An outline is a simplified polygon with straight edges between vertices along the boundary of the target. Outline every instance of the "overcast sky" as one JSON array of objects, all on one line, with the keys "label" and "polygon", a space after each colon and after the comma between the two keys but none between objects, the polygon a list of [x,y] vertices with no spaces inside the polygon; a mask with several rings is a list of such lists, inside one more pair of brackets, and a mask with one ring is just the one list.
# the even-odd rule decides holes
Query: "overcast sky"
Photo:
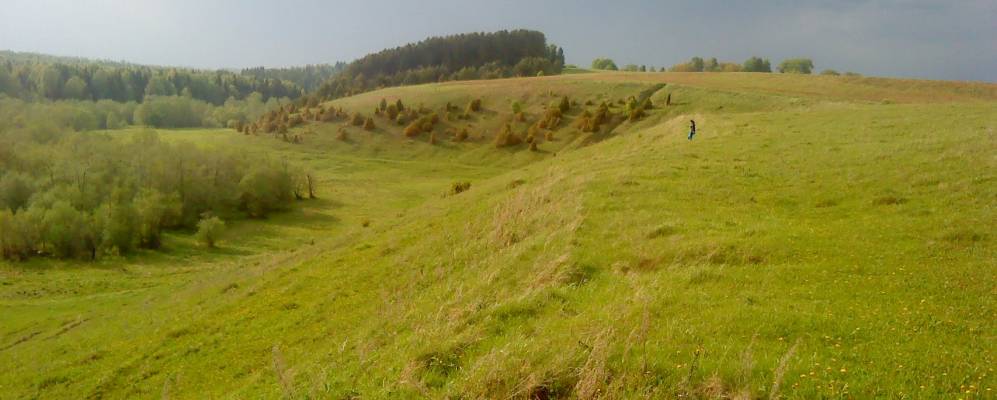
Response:
[{"label": "overcast sky", "polygon": [[474,31],[526,28],[544,31],[550,41],[564,47],[568,62],[587,66],[594,57],[608,56],[620,64],[672,65],[696,55],[740,62],[753,54],[771,59],[775,63],[786,57],[811,57],[819,69],[831,68],[871,75],[997,81],[997,0],[931,1],[924,0],[752,1],[685,1],[619,0],[615,1],[491,0],[366,0],[344,1],[285,0],[1,0],[0,5],[0,49],[129,61],[138,63],[209,68],[262,66],[282,66],[349,61],[367,53],[432,36]]}]

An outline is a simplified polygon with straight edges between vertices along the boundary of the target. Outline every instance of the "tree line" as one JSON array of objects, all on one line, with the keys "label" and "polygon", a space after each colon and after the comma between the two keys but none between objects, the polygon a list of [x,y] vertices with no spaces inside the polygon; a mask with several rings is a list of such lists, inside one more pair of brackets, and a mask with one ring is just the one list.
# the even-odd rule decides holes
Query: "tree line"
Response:
[{"label": "tree line", "polygon": [[559,74],[564,66],[564,53],[562,48],[547,43],[545,35],[541,32],[528,30],[502,31],[490,33],[472,33],[430,38],[419,42],[367,55],[347,65],[342,72],[322,84],[316,93],[320,98],[329,99],[346,96],[382,87],[416,84],[452,80],[491,79],[516,76],[529,76]]},{"label": "tree line", "polygon": [[40,123],[35,111],[15,110],[7,104],[17,100],[6,99],[0,108],[0,257],[17,260],[42,255],[63,258],[93,259],[110,254],[123,254],[138,248],[159,248],[164,230],[197,227],[217,229],[217,221],[200,223],[213,218],[261,217],[288,207],[292,200],[314,196],[315,182],[311,175],[288,163],[233,149],[204,149],[187,142],[176,143],[163,141],[153,131],[143,131],[127,137],[91,132],[69,132],[49,124]]},{"label": "tree line", "polygon": [[[749,58],[742,63],[728,62],[722,62],[713,57],[706,59],[696,56],[685,62],[674,65],[666,70],[673,72],[758,72],[769,73],[773,72],[772,63],[767,59],[754,56]],[[815,68],[814,62],[808,58],[791,58],[782,61],[776,68],[779,73],[812,74]],[[613,60],[606,58],[597,58],[592,61],[591,68],[599,70],[621,70],[633,72],[656,72],[655,67],[638,66],[634,64],[629,64],[620,69]],[[838,71],[830,70],[824,70],[822,75],[839,75]],[[858,74],[846,71],[845,75],[852,76],[858,76]],[[662,67],[659,71],[663,72],[667,69]]]},{"label": "tree line", "polygon": [[108,100],[139,103],[149,96],[185,96],[219,106],[231,98],[242,100],[254,93],[259,93],[264,101],[274,98],[298,98],[341,70],[343,65],[325,65],[272,69],[260,67],[237,72],[222,70],[204,70],[149,66],[5,51],[0,51],[0,94],[31,101],[40,100]]}]

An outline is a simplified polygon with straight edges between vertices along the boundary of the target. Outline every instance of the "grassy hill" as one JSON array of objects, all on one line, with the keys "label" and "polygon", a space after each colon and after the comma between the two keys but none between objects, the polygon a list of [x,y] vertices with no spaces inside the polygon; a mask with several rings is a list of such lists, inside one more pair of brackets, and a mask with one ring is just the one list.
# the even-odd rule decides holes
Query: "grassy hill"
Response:
[{"label": "grassy hill", "polygon": [[[58,262],[42,259],[0,267],[0,398],[674,398],[875,398],[992,397],[994,387],[997,248],[993,228],[997,222],[997,86],[989,84],[753,74],[599,73],[407,86],[366,93],[324,104],[367,114],[383,99],[436,110],[482,98],[484,109],[466,120],[442,118],[434,145],[425,134],[409,140],[395,123],[377,116],[373,132],[350,126],[341,141],[339,123],[309,123],[293,130],[304,142],[296,144],[224,130],[159,131],[168,140],[192,140],[204,146],[238,146],[309,165],[321,179],[319,198],[268,220],[236,222],[217,251],[197,251],[188,232],[167,236],[164,251],[93,263]],[[521,132],[563,95],[577,102],[558,130],[533,153],[524,146],[496,149],[492,137],[508,121]],[[585,108],[644,94],[657,106],[638,122],[618,121],[609,132],[583,133],[572,125]],[[445,141],[441,132],[467,127],[472,134],[467,142]],[[471,189],[456,195],[448,191],[455,181],[471,181]],[[686,141],[688,119],[696,119],[700,134]],[[512,102],[522,105],[525,122],[513,119]]]}]

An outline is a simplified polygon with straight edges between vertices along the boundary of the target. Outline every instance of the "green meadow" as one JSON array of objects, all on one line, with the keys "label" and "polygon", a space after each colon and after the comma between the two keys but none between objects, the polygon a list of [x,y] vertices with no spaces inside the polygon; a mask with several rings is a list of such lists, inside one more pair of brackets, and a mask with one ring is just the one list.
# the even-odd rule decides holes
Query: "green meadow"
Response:
[{"label": "green meadow", "polygon": [[[997,353],[997,84],[742,73],[613,73],[578,70],[559,76],[439,83],[381,89],[322,104],[368,115],[382,99],[437,111],[482,99],[482,110],[464,119],[444,114],[434,132],[407,139],[400,124],[375,115],[373,129],[310,121],[291,130],[300,143],[225,129],[155,130],[163,141],[189,141],[205,148],[231,148],[307,167],[318,179],[317,199],[297,200],[290,210],[261,219],[232,220],[216,250],[199,247],[192,231],[168,231],[160,251],[143,250],[90,262],[33,258],[24,262],[0,261],[0,398],[445,398],[449,399],[656,398],[750,399],[995,398]],[[522,133],[565,95],[574,102],[558,128],[532,151],[525,145],[497,148],[492,139],[505,124]],[[595,134],[580,131],[574,121],[604,101],[617,113],[629,96],[648,98],[655,105],[638,121],[619,119]],[[122,141],[146,128],[102,132]],[[468,141],[451,141],[444,132],[467,128]],[[687,141],[689,119],[697,121],[698,136]],[[469,181],[470,189],[456,194],[452,187]],[[514,103],[524,112],[522,122],[513,113]]]}]

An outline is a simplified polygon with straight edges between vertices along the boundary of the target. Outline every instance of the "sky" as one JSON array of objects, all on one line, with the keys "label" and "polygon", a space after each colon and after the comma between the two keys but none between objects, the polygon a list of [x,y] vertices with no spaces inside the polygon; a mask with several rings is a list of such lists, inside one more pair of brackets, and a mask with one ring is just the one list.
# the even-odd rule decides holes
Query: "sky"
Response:
[{"label": "sky", "polygon": [[465,32],[526,28],[546,32],[549,41],[564,47],[567,62],[587,67],[595,57],[610,57],[619,65],[669,66],[699,55],[739,63],[754,55],[771,59],[774,65],[786,57],[813,58],[816,68],[858,72],[866,75],[997,82],[997,0],[957,0],[719,1],[617,0],[613,1],[515,0],[357,0],[351,1],[273,0],[1,0],[0,5],[0,49],[151,64],[207,68],[273,67],[350,61],[365,54],[430,37]]}]

